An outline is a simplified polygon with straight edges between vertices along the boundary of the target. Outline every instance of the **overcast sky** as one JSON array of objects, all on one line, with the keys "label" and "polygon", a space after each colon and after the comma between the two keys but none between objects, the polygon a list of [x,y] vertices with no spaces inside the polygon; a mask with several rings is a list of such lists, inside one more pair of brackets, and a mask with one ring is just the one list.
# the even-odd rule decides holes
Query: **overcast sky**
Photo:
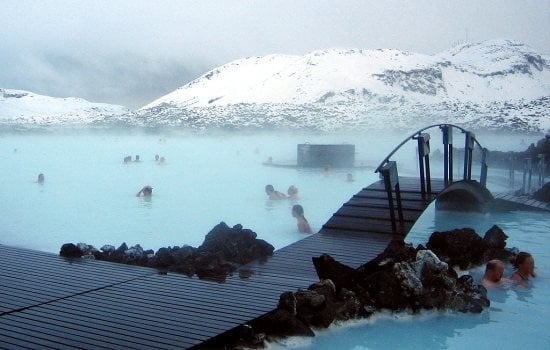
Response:
[{"label": "overcast sky", "polygon": [[75,96],[98,102],[115,103],[137,108],[183,85],[211,69],[234,59],[273,53],[300,54],[327,47],[380,48],[393,48],[429,54],[440,52],[460,42],[476,42],[496,38],[508,38],[526,43],[542,54],[550,55],[550,0],[412,0],[408,1],[296,0],[235,1],[179,0],[170,1],[134,0],[103,1],[81,0],[52,1],[0,0],[0,87],[28,90],[42,94],[61,97]]}]

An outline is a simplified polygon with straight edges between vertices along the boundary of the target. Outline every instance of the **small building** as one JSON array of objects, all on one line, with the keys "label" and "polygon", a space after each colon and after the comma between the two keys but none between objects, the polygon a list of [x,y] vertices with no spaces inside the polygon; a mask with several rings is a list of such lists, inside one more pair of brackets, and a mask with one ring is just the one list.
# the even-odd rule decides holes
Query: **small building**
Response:
[{"label": "small building", "polygon": [[300,167],[326,167],[337,168],[354,167],[355,161],[355,145],[351,144],[307,144],[297,144],[297,165]]}]

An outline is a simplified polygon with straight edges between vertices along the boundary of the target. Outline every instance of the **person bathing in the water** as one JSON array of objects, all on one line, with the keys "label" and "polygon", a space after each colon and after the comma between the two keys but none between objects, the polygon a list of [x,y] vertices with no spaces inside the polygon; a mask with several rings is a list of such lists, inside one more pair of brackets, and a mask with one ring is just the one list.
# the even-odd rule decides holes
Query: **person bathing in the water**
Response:
[{"label": "person bathing in the water", "polygon": [[143,195],[143,197],[151,197],[152,195],[152,187],[148,185],[145,185],[136,195],[136,197],[139,197],[142,193]]},{"label": "person bathing in the water", "polygon": [[265,186],[265,191],[269,198],[269,199],[274,200],[278,200],[287,198],[286,195],[281,192],[275,190],[273,186],[269,184]]},{"label": "person bathing in the water", "polygon": [[528,287],[528,281],[536,276],[535,270],[535,263],[533,258],[531,254],[526,252],[519,252],[512,263],[516,267],[516,271],[511,275],[510,279],[515,282],[521,287]]},{"label": "person bathing in the water", "polygon": [[292,208],[292,216],[296,218],[297,219],[297,223],[298,229],[300,233],[309,233],[309,234],[313,233],[311,228],[307,220],[304,215],[304,210],[302,206],[300,205],[294,205]]}]

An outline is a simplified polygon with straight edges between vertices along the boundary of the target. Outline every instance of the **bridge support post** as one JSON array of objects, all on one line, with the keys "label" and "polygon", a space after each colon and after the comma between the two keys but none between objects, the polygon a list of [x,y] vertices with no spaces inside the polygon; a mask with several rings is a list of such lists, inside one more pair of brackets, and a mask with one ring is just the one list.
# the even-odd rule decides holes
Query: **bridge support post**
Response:
[{"label": "bridge support post", "polygon": [[464,161],[464,171],[463,180],[471,180],[471,171],[473,155],[473,152],[475,144],[475,134],[466,130],[465,134]]},{"label": "bridge support post", "polygon": [[397,232],[397,224],[395,216],[395,208],[393,198],[393,191],[395,190],[397,206],[398,215],[401,226],[404,221],[403,214],[398,175],[396,163],[395,161],[388,161],[387,164],[380,168],[380,173],[384,181],[385,189],[387,193],[390,213],[390,218],[392,227],[392,231],[395,235]]},{"label": "bridge support post", "polygon": [[431,194],[431,185],[430,164],[429,160],[430,146],[429,141],[431,136],[427,133],[421,133],[416,137],[418,144],[418,154],[420,173],[420,185],[422,196],[424,197],[426,193]]},{"label": "bridge support post", "polygon": [[441,125],[440,128],[442,132],[443,145],[444,145],[443,149],[444,163],[444,182],[446,187],[453,182],[453,141],[452,126],[448,125]]}]

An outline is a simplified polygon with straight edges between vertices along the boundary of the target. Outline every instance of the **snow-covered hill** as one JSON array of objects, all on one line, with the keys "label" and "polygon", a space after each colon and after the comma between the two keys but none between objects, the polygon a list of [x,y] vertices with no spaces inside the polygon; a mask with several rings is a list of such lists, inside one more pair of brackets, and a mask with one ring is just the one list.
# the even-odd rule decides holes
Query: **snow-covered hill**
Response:
[{"label": "snow-covered hill", "polygon": [[61,124],[87,124],[99,120],[103,121],[106,117],[116,115],[126,114],[130,111],[122,106],[98,103],[93,103],[80,98],[58,98],[41,95],[26,91],[19,90],[3,89],[0,88],[0,123],[12,125],[15,124],[38,125]]},{"label": "snow-covered hill", "polygon": [[181,127],[191,129],[303,129],[324,131],[399,128],[412,129],[429,124],[454,123],[470,128],[499,129],[530,131],[550,131],[550,58],[539,54],[524,44],[508,40],[492,40],[479,43],[460,45],[433,56],[390,49],[369,50],[349,49],[333,49],[319,50],[302,56],[277,54],[236,60],[211,71],[132,113],[122,106],[93,103],[77,98],[52,98],[24,91],[0,89],[0,126],[88,124],[107,126]]},{"label": "snow-covered hill", "polygon": [[316,51],[303,56],[273,55],[241,59],[222,66],[143,107],[132,119],[143,124],[181,125],[196,128],[222,127],[235,128],[259,128],[270,127],[311,128],[325,130],[362,127],[380,127],[445,122],[455,122],[463,125],[488,128],[520,128],[524,130],[550,130],[550,118],[547,114],[550,106],[550,60],[522,44],[507,40],[492,40],[480,43],[461,45],[435,55],[426,55],[395,50],[375,50],[331,49]]}]

